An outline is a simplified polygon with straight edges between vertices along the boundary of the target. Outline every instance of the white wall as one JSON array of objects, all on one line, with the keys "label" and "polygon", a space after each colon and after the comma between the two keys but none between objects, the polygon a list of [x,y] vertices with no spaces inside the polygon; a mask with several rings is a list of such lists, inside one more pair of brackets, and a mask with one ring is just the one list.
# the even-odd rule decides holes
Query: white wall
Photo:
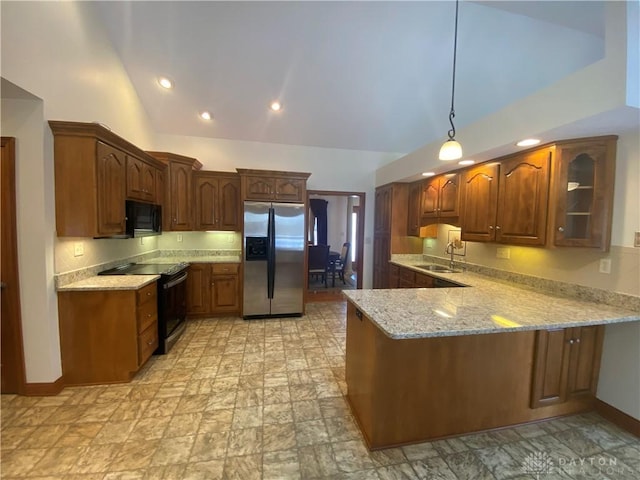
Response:
[{"label": "white wall", "polygon": [[49,179],[52,174],[52,159],[43,155],[45,136],[42,101],[37,99],[13,99],[2,99],[1,108],[2,135],[16,138],[16,197],[17,208],[16,217],[21,310],[26,376],[27,383],[45,383],[57,379],[61,374],[59,354],[59,337],[57,307],[57,299],[53,286],[54,263],[53,254],[55,212],[53,187]]}]

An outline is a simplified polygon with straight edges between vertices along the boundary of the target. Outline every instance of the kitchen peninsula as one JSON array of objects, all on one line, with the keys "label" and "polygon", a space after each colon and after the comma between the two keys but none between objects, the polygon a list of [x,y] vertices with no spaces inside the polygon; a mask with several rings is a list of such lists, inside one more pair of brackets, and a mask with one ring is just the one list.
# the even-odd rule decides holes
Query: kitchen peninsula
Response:
[{"label": "kitchen peninsula", "polygon": [[344,291],[347,301],[346,377],[349,401],[370,449],[377,449],[533,421],[593,409],[605,324],[640,320],[640,312],[553,295],[492,280],[482,275],[467,272],[434,275],[465,286],[454,288],[426,288]]}]

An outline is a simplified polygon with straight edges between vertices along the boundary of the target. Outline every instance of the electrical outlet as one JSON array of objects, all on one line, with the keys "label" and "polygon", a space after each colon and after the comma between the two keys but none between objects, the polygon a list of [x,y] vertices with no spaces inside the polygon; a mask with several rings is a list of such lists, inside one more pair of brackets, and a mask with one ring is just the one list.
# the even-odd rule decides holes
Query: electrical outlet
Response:
[{"label": "electrical outlet", "polygon": [[139,242],[140,240],[140,245],[144,245],[144,237],[140,237]]},{"label": "electrical outlet", "polygon": [[640,247],[640,232],[635,232],[634,241],[634,247]]},{"label": "electrical outlet", "polygon": [[611,272],[611,259],[609,258],[605,258],[600,260],[599,268],[599,272],[601,273],[610,274]]},{"label": "electrical outlet", "polygon": [[496,249],[496,258],[506,259],[510,259],[510,249],[508,248],[500,247]]},{"label": "electrical outlet", "polygon": [[83,256],[84,254],[84,247],[82,242],[75,242],[74,245],[74,256],[76,257]]},{"label": "electrical outlet", "polygon": [[177,242],[182,242],[183,240],[183,236],[182,234],[178,234],[177,237]]}]

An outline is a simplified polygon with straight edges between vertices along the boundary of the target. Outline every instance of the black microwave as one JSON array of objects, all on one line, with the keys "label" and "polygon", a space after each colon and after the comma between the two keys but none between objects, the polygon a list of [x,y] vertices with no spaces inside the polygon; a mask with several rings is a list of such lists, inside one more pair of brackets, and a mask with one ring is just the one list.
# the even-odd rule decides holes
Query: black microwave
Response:
[{"label": "black microwave", "polygon": [[139,237],[157,235],[162,234],[162,218],[161,213],[162,207],[158,205],[126,200],[126,233],[128,237]]}]

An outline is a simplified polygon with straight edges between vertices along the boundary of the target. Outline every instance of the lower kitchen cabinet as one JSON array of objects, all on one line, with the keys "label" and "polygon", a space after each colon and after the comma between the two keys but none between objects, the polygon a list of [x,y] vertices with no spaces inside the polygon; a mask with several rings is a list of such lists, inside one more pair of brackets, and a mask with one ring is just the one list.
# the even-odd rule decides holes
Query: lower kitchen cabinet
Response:
[{"label": "lower kitchen cabinet", "polygon": [[240,314],[240,296],[239,263],[195,263],[190,266],[189,275],[187,281],[187,313],[192,316],[223,315]]},{"label": "lower kitchen cabinet", "polygon": [[157,305],[157,286],[154,282],[136,290],[106,290],[66,291],[58,292],[58,302],[63,380],[65,385],[83,385],[128,382],[149,358],[158,346]]},{"label": "lower kitchen cabinet", "polygon": [[531,407],[536,408],[565,402],[570,399],[585,395],[595,395],[597,386],[604,331],[604,326],[590,326],[584,327],[537,331],[536,340]]}]

